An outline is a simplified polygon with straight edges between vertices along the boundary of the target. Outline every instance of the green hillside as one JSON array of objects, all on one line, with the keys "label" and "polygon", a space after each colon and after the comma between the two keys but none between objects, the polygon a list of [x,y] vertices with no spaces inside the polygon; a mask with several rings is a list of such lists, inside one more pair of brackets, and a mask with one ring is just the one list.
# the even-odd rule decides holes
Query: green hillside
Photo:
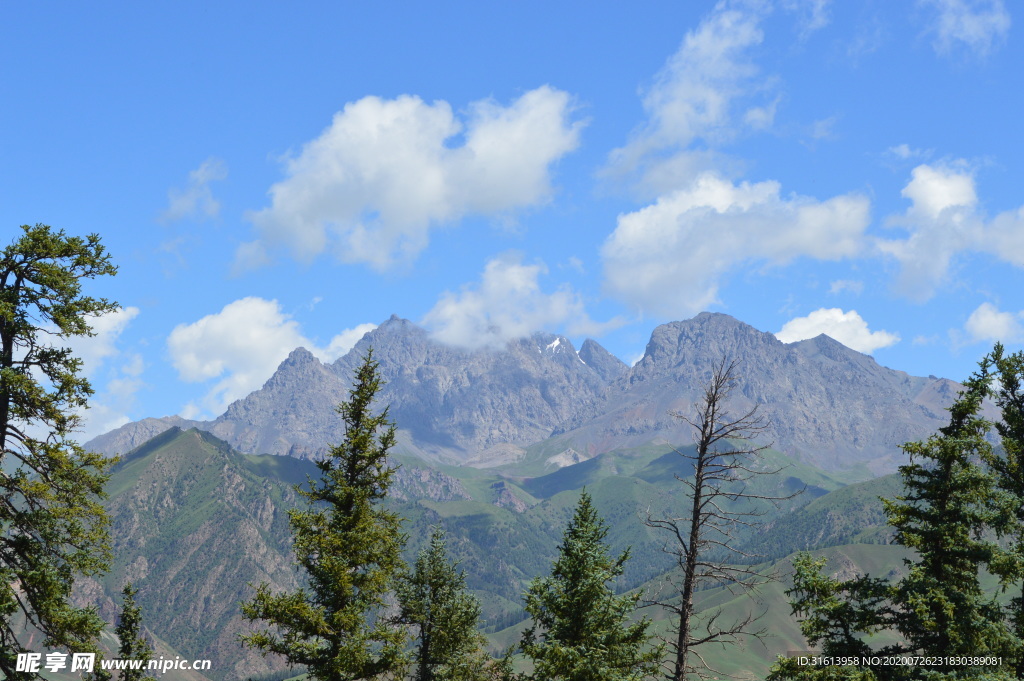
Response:
[{"label": "green hillside", "polygon": [[287,480],[294,477],[297,466],[290,461],[275,463],[272,457],[244,457],[207,433],[194,430],[183,432],[175,427],[127,455],[113,472],[108,488],[111,497],[105,502],[112,521],[111,531],[115,561],[103,584],[113,601],[126,580],[135,584],[147,626],[186,657],[218,660],[211,678],[235,678],[254,671],[268,671],[260,662],[245,660],[235,638],[243,625],[238,616],[238,602],[249,595],[249,582],[268,581],[281,587],[293,588],[298,584],[287,550],[289,533],[286,510],[299,503]]},{"label": "green hillside", "polygon": [[[102,583],[111,603],[126,579],[136,584],[147,625],[182,656],[219,660],[210,678],[230,679],[282,671],[237,644],[237,635],[248,625],[240,618],[238,603],[252,594],[249,584],[267,581],[276,589],[294,589],[299,583],[289,553],[290,535],[286,511],[301,502],[292,488],[318,472],[312,463],[288,457],[241,455],[208,433],[172,429],[127,455],[112,473],[107,504],[113,521],[115,565]],[[547,473],[530,463],[500,471],[428,464],[412,457],[396,457],[404,472],[391,504],[405,519],[406,557],[412,559],[436,523],[447,530],[449,551],[466,572],[468,586],[482,602],[482,625],[496,648],[513,642],[524,625],[521,596],[530,580],[549,571],[562,533],[585,486],[611,529],[607,538],[613,552],[632,551],[618,589],[653,589],[673,566],[673,558],[662,550],[666,537],[643,523],[646,517],[682,516],[686,500],[683,484],[676,478],[690,472],[688,460],[668,444],[657,444],[612,452]],[[780,497],[806,487],[805,493],[777,508],[767,505],[763,528],[740,528],[734,540],[745,550],[778,559],[796,549],[825,547],[847,542],[884,541],[876,496],[892,492],[891,478],[844,486],[843,481],[769,449],[758,464],[765,470],[783,469],[779,474],[752,478],[749,490]],[[769,585],[762,596],[773,619],[771,627],[790,649],[797,631],[779,587]],[[777,648],[723,653],[723,664],[766,668]],[[700,602],[739,612],[748,602],[712,590],[700,594]],[[869,565],[890,565],[881,557],[893,547],[878,545],[844,551]],[[668,626],[661,613],[651,611],[661,629]],[[432,489],[438,498],[415,497]],[[783,570],[788,561],[775,560]]]}]

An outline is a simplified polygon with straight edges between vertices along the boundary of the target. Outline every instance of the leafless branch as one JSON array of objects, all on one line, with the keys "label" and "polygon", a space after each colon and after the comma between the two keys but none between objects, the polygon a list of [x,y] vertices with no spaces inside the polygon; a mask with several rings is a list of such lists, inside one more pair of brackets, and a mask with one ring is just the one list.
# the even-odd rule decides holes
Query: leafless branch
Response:
[{"label": "leafless branch", "polygon": [[[758,476],[777,474],[782,468],[758,469],[760,455],[772,445],[753,442],[768,431],[769,423],[756,406],[737,417],[731,416],[726,406],[737,381],[737,361],[723,358],[714,369],[693,414],[671,413],[693,428],[693,451],[676,449],[676,453],[692,462],[693,477],[676,476],[688,493],[690,514],[684,516],[653,517],[648,508],[645,523],[650,527],[665,531],[669,537],[662,549],[675,558],[681,575],[669,580],[653,597],[641,601],[646,606],[659,606],[671,611],[678,619],[668,646],[676,655],[666,679],[683,681],[689,673],[705,678],[710,674],[721,676],[722,672],[711,668],[696,648],[707,643],[735,643],[741,637],[764,638],[766,630],[752,627],[764,613],[749,612],[727,627],[719,627],[720,609],[708,612],[701,635],[697,633],[698,619],[694,611],[694,592],[723,585],[733,593],[753,594],[757,587],[775,578],[775,574],[762,574],[749,565],[762,556],[743,551],[733,545],[738,528],[755,526],[765,511],[748,505],[737,507],[737,503],[762,502],[777,505],[800,494],[803,490],[784,496],[776,496],[751,490],[747,484]],[[716,549],[737,557],[737,562],[716,562],[707,555]],[[663,597],[670,585],[672,596]]]}]

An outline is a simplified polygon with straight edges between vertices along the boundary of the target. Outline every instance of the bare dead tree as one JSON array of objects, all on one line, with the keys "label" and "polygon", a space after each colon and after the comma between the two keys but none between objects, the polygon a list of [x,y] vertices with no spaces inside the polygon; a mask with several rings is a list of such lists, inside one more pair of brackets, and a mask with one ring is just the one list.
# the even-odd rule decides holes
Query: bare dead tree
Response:
[{"label": "bare dead tree", "polygon": [[[760,614],[750,613],[731,623],[719,624],[722,614],[719,609],[698,617],[694,614],[694,595],[697,590],[722,585],[735,592],[750,593],[775,577],[758,572],[752,565],[760,556],[736,548],[734,539],[738,528],[755,526],[764,512],[762,502],[777,504],[801,494],[801,490],[787,496],[774,496],[751,491],[747,484],[753,477],[778,473],[782,468],[766,469],[758,467],[759,454],[772,445],[753,443],[770,425],[755,407],[739,417],[732,416],[725,407],[737,382],[737,362],[723,358],[714,370],[692,415],[672,413],[694,428],[695,449],[675,451],[693,462],[693,477],[675,476],[688,490],[690,512],[688,516],[653,518],[648,510],[645,524],[669,533],[664,550],[675,558],[679,571],[673,571],[668,590],[663,590],[645,601],[646,605],[659,606],[671,611],[678,621],[667,642],[674,655],[664,678],[683,681],[689,673],[703,678],[724,673],[710,667],[699,650],[700,646],[711,643],[737,643],[741,637],[762,638],[766,632],[755,627]],[[723,553],[735,560],[721,560]]]}]

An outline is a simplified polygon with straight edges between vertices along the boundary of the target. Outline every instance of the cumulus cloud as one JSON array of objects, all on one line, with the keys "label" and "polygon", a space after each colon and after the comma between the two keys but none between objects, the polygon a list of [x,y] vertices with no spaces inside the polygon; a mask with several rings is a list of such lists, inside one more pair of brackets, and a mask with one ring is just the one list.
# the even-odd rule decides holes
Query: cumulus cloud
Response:
[{"label": "cumulus cloud", "polygon": [[589,318],[579,295],[566,284],[549,293],[542,291],[539,279],[549,271],[543,263],[523,264],[521,254],[507,253],[488,262],[477,285],[464,287],[459,293],[446,292],[424,318],[422,323],[438,341],[469,348],[502,347],[510,340],[526,336],[540,330],[552,330],[564,327],[570,334],[596,334],[618,324],[618,320],[605,324],[596,323]]},{"label": "cumulus cloud", "polygon": [[831,261],[860,254],[864,245],[864,232],[869,223],[869,199],[855,194],[841,195],[824,201],[802,196],[781,197],[778,182],[734,183],[712,173],[705,173],[688,187],[670,193],[640,211],[619,215],[617,227],[602,247],[606,290],[642,313],[684,318],[716,302],[720,279],[744,265],[766,264],[781,265],[801,256]]},{"label": "cumulus cloud", "polygon": [[955,255],[978,241],[980,224],[975,215],[977,200],[973,177],[963,168],[921,165],[912,170],[912,178],[901,194],[911,200],[911,205],[903,216],[891,219],[890,223],[904,227],[910,234],[905,240],[878,240],[880,251],[897,259],[902,266],[896,285],[897,291],[909,298],[921,302],[930,298],[947,277],[951,262]]},{"label": "cumulus cloud", "polygon": [[227,166],[222,160],[212,157],[206,160],[196,169],[189,173],[188,182],[184,188],[171,188],[168,192],[168,206],[161,216],[162,221],[173,222],[187,218],[200,217],[212,218],[219,214],[220,204],[213,196],[209,184],[214,181],[224,180],[227,176]]},{"label": "cumulus cloud", "polygon": [[934,35],[933,46],[939,54],[948,54],[959,48],[967,49],[978,56],[983,57],[1005,42],[1011,25],[1011,18],[1002,0],[920,0],[920,3],[932,11],[928,31]]},{"label": "cumulus cloud", "polygon": [[[343,263],[365,263],[379,270],[413,259],[428,243],[430,229],[455,222],[469,214],[495,215],[545,202],[551,194],[550,166],[577,146],[582,123],[570,120],[572,108],[569,94],[546,85],[528,92],[507,106],[488,100],[471,103],[465,122],[458,119],[447,102],[426,103],[413,95],[388,100],[369,96],[347,105],[320,136],[304,145],[299,154],[285,161],[286,178],[270,187],[271,206],[247,214],[260,239],[243,245],[238,254],[239,266],[262,264],[270,247],[285,247],[298,259],[309,260],[331,249]],[[451,144],[461,134],[462,145]]]},{"label": "cumulus cloud", "polygon": [[821,308],[804,317],[799,317],[788,321],[776,335],[782,342],[789,343],[816,337],[821,334],[825,334],[850,348],[869,355],[877,349],[893,345],[900,340],[900,335],[883,331],[870,332],[866,321],[854,310],[846,312],[839,308]]},{"label": "cumulus cloud", "polygon": [[[694,175],[713,166],[716,160],[713,153],[688,148],[696,141],[715,142],[735,135],[738,103],[759,90],[758,70],[748,54],[749,49],[763,42],[763,34],[760,28],[761,12],[756,8],[741,4],[720,3],[698,27],[686,35],[681,46],[659,73],[642,99],[649,120],[634,133],[627,145],[611,152],[607,173],[620,176],[643,170],[645,186],[657,192],[691,179]],[[757,130],[771,125],[778,99],[760,106],[747,107],[743,121]]]},{"label": "cumulus cloud", "polygon": [[[331,361],[348,351],[373,325],[363,325],[344,331],[333,338],[325,348],[319,347],[303,335],[297,321],[281,310],[277,301],[248,296],[228,304],[220,312],[206,316],[193,323],[177,325],[168,336],[167,345],[174,366],[182,380],[197,383],[218,379],[200,403],[211,414],[219,414],[232,402],[261,387],[290,352],[300,346],[308,349],[324,361]],[[194,417],[200,413],[194,404],[187,412]]]},{"label": "cumulus cloud", "polygon": [[1018,267],[1024,267],[1024,207],[1004,212],[989,220],[980,212],[973,174],[962,161],[943,165],[920,165],[912,170],[912,178],[901,194],[912,203],[904,214],[890,218],[889,224],[907,229],[908,237],[901,239],[879,239],[876,244],[881,252],[896,259],[901,264],[901,271],[896,283],[896,290],[912,300],[925,301],[932,297],[936,289],[946,281],[956,256],[967,251],[987,253]]},{"label": "cumulus cloud", "polygon": [[985,302],[973,311],[965,323],[964,328],[971,342],[988,341],[1000,341],[1006,343],[1014,343],[1024,341],[1024,311],[1014,313],[1001,311],[991,303]]},{"label": "cumulus cloud", "polygon": [[912,170],[912,179],[902,191],[902,195],[912,201],[911,213],[921,214],[928,219],[935,219],[948,209],[974,206],[977,201],[973,178],[965,172],[954,169],[921,165]]}]

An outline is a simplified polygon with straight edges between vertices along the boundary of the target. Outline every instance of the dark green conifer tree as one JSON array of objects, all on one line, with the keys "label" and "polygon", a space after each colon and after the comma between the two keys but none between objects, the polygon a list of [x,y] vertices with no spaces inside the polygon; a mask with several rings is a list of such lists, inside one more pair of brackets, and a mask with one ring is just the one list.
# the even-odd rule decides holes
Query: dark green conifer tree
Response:
[{"label": "dark green conifer tree", "polygon": [[122,591],[123,600],[121,615],[115,628],[115,632],[120,642],[118,657],[122,660],[142,660],[141,669],[126,669],[120,672],[119,681],[155,681],[154,677],[147,674],[145,668],[147,664],[153,657],[153,650],[152,646],[145,636],[143,631],[141,609],[136,603],[134,598],[137,592],[130,583],[126,583]]},{"label": "dark green conifer tree", "polygon": [[289,511],[296,558],[309,583],[294,593],[271,594],[268,584],[260,584],[253,599],[243,604],[242,612],[249,621],[263,621],[273,628],[242,636],[242,642],[263,652],[283,655],[291,665],[305,665],[312,679],[323,681],[350,681],[382,678],[400,673],[406,663],[402,650],[407,639],[405,630],[385,614],[386,599],[396,586],[396,577],[404,567],[400,552],[405,540],[398,515],[382,507],[395,470],[386,459],[395,441],[395,426],[388,420],[388,408],[375,415],[373,402],[382,384],[371,350],[360,367],[348,400],[337,408],[345,424],[345,439],[317,462],[322,479],[308,481],[308,489],[297,485],[297,491],[311,503],[309,509]]},{"label": "dark green conifer tree", "polygon": [[116,302],[82,295],[83,280],[117,273],[97,236],[73,237],[44,225],[22,226],[23,234],[0,252],[0,672],[8,679],[38,678],[35,674],[16,671],[17,654],[25,650],[14,622],[21,618],[44,636],[35,644],[44,648],[83,652],[91,650],[104,624],[94,609],[73,607],[71,597],[77,575],[98,575],[109,567],[108,519],[101,504],[110,461],[84,450],[73,440],[92,389],[80,372],[83,364],[64,344],[74,338],[92,335],[90,320],[118,309]]},{"label": "dark green conifer tree", "polygon": [[489,668],[495,666],[484,651],[485,639],[477,630],[481,608],[478,600],[466,590],[465,576],[447,556],[445,537],[442,528],[433,528],[428,546],[420,552],[412,572],[403,579],[398,590],[402,622],[415,627],[414,681],[483,681],[489,677]]},{"label": "dark green conifer tree", "polygon": [[[894,501],[882,500],[890,523],[896,530],[895,542],[916,550],[916,557],[906,561],[910,573],[895,587],[894,599],[900,606],[896,626],[906,641],[908,649],[924,655],[964,657],[1000,656],[1007,660],[1015,656],[1013,637],[1006,628],[1001,608],[993,597],[985,594],[980,584],[980,571],[986,567],[998,572],[1008,559],[1003,549],[986,533],[1006,511],[1008,498],[997,491],[994,475],[981,464],[992,457],[992,445],[985,439],[991,425],[979,414],[989,387],[988,362],[984,361],[980,371],[965,382],[965,388],[950,409],[950,423],[926,441],[903,445],[912,462],[900,468],[906,493]],[[971,671],[959,665],[935,671],[966,675]],[[976,669],[981,675],[992,670]]]},{"label": "dark green conifer tree", "polygon": [[550,576],[534,579],[526,594],[526,609],[533,619],[533,625],[523,633],[521,649],[534,663],[533,681],[640,681],[657,670],[663,647],[652,647],[648,620],[644,618],[630,625],[628,621],[636,607],[638,595],[615,595],[612,583],[622,572],[629,555],[628,549],[617,559],[612,559],[604,542],[609,530],[594,508],[590,495],[584,490],[571,521],[566,530]]},{"label": "dark green conifer tree", "polygon": [[[797,560],[794,586],[789,592],[794,613],[804,617],[800,627],[811,645],[822,645],[824,655],[866,657],[897,655],[926,656],[940,660],[998,658],[1001,665],[944,664],[927,666],[869,665],[847,671],[851,678],[906,679],[1015,679],[1013,669],[1021,647],[995,598],[981,590],[980,571],[985,568],[1005,581],[1017,572],[1017,558],[992,539],[989,530],[1002,525],[1006,516],[1012,514],[1013,497],[998,489],[994,472],[982,464],[993,460],[992,448],[985,437],[990,425],[980,415],[984,398],[989,394],[991,360],[987,356],[951,408],[951,422],[928,440],[903,446],[912,461],[899,469],[907,492],[893,501],[883,499],[889,522],[896,529],[895,542],[915,550],[915,557],[905,561],[910,573],[895,584],[864,576],[842,582],[822,575],[824,564],[803,553]],[[834,679],[835,670],[799,668],[792,659],[779,659],[769,679]],[[885,630],[898,634],[902,642],[874,650],[863,637]]]},{"label": "dark green conifer tree", "polygon": [[[1000,438],[1002,451],[990,457],[988,462],[996,474],[997,484],[1009,497],[1010,511],[1004,517],[1005,523],[998,528],[1003,535],[1013,537],[1012,557],[1016,559],[1014,564],[1005,566],[1004,573],[1005,580],[1020,582],[1024,568],[1024,351],[1007,355],[1002,344],[998,342],[987,358],[995,372],[996,381],[992,389],[992,396],[1000,411],[1000,419],[994,424]],[[1018,585],[1008,608],[1008,613],[1017,642],[1024,643],[1024,586]],[[1017,676],[1024,679],[1024,651],[1019,651],[1014,667]]]}]

